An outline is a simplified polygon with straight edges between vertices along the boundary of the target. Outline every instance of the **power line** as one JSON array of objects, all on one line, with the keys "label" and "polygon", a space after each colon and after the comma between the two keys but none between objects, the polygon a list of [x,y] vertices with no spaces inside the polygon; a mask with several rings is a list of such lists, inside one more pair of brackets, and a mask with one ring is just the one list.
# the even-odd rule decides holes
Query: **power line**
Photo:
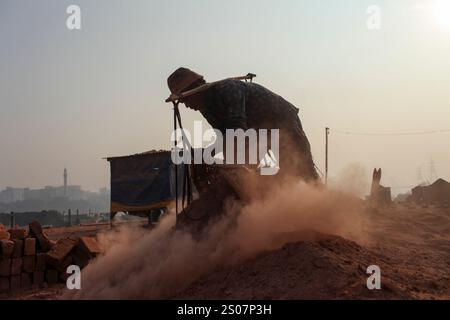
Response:
[{"label": "power line", "polygon": [[381,133],[357,132],[338,130],[332,129],[328,129],[332,132],[340,134],[352,135],[369,136],[400,136],[421,135],[431,134],[442,133],[449,133],[450,129],[435,130],[425,131],[409,132],[387,133]]}]

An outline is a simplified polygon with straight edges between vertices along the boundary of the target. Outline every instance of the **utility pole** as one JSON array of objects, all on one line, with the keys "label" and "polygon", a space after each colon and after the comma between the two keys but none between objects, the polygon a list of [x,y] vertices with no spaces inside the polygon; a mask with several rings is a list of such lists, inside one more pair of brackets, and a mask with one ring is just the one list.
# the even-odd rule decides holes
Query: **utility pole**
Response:
[{"label": "utility pole", "polygon": [[327,126],[325,129],[325,185],[327,185],[328,179],[328,138],[330,130]]}]

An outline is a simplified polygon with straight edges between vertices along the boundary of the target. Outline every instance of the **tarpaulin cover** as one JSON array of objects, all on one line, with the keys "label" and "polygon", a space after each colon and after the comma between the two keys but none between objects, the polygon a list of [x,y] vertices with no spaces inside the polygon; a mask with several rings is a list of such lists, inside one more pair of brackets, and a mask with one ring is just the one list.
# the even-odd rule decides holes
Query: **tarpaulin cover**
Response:
[{"label": "tarpaulin cover", "polygon": [[[140,154],[131,156],[108,158],[111,169],[111,212],[127,212],[149,210],[166,206],[175,199],[175,171],[174,166],[171,160],[171,155],[168,150],[163,152],[153,152]],[[182,171],[182,166],[178,166],[179,186],[181,185]]]}]

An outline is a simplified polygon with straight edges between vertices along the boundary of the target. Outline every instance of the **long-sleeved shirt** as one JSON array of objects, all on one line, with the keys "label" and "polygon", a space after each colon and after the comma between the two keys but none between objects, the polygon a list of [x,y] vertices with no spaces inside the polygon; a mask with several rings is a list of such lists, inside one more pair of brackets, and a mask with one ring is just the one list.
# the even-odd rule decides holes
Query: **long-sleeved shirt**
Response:
[{"label": "long-sleeved shirt", "polygon": [[304,132],[298,115],[299,109],[278,95],[260,85],[253,83],[228,79],[219,82],[204,92],[205,107],[201,109],[201,113],[212,127],[224,133],[226,129],[280,129],[280,150],[281,159],[288,165],[288,160],[294,154],[297,158],[301,158],[302,168],[299,173],[306,178],[317,178],[311,154],[309,142]]}]

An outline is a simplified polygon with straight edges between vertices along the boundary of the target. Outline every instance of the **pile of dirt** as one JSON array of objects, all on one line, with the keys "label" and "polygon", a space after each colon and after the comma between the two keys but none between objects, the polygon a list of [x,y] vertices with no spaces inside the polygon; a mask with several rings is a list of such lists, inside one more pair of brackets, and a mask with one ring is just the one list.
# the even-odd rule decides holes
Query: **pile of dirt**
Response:
[{"label": "pile of dirt", "polygon": [[[296,233],[281,241],[286,244],[278,249],[264,252],[237,265],[216,270],[203,277],[178,294],[175,298],[198,299],[450,299],[450,210],[445,208],[424,208],[398,205],[394,205],[380,209],[366,211],[364,216],[372,222],[364,231],[369,239],[357,243],[338,236],[317,234],[306,239],[300,239]],[[381,290],[368,290],[367,285],[367,266],[378,265],[381,271]]]},{"label": "pile of dirt", "polygon": [[[216,271],[194,283],[175,297],[186,299],[405,299],[414,298],[407,286],[407,278],[403,275],[398,275],[388,259],[362,247],[356,243],[337,236],[328,236],[323,235],[320,240],[304,241],[286,244],[281,249],[263,253],[254,258],[236,266]],[[366,273],[367,267],[376,264],[382,269],[382,290],[369,290],[366,285],[367,279],[370,275]]]}]

